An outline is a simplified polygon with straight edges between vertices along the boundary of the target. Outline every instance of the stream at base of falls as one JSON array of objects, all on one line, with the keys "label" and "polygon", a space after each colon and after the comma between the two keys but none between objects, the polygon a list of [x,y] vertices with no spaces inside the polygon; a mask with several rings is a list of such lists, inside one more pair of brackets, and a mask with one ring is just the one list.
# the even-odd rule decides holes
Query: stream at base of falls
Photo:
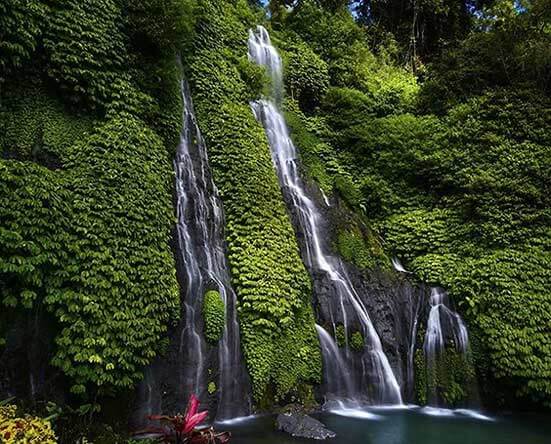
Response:
[{"label": "stream at base of falls", "polygon": [[[520,443],[531,444],[548,444],[551,433],[551,416],[524,415],[485,417],[476,412],[468,410],[460,411],[414,407],[399,409],[375,408],[363,411],[367,414],[361,418],[361,411],[357,411],[359,417],[345,416],[328,413],[313,415],[338,435],[326,442],[333,444],[516,444]],[[282,432],[275,431],[274,426],[275,418],[271,416],[254,418],[223,426],[232,432],[232,444],[292,444],[311,443],[314,441],[294,438]]]}]

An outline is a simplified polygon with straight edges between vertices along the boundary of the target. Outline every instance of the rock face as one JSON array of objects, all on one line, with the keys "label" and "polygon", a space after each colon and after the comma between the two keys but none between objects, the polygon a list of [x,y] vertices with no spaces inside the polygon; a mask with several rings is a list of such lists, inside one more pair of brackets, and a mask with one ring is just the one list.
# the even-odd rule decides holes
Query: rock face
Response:
[{"label": "rock face", "polygon": [[[363,270],[343,260],[343,265],[352,285],[356,290],[381,341],[382,347],[401,389],[402,401],[413,402],[415,397],[414,388],[414,353],[422,346],[417,339],[418,332],[425,323],[428,315],[430,289],[407,275],[390,269],[375,268],[370,270]],[[313,302],[317,323],[331,331],[331,324],[348,324],[352,332],[361,330],[360,321],[351,302],[334,297],[334,284],[326,273],[314,270],[312,274],[314,294]],[[338,195],[333,196],[331,206],[325,205],[317,184],[306,184],[306,192],[316,203],[320,215],[319,228],[326,238],[331,254],[338,255],[335,246],[339,228],[350,222],[361,227],[362,234],[367,231],[363,221],[355,215]],[[377,378],[377,367],[366,368],[359,356],[350,366],[353,381],[360,381],[360,385],[354,388],[357,394],[369,394],[372,384],[366,382]],[[290,212],[303,258],[307,256],[306,235],[301,231],[300,216],[289,202]],[[330,389],[323,385],[316,394],[320,401]],[[367,378],[358,376],[367,374]],[[372,401],[368,395],[366,401]],[[353,350],[349,353],[359,353]]]},{"label": "rock face", "polygon": [[290,412],[277,415],[277,429],[298,438],[304,438],[322,440],[335,437],[335,433],[325,427],[325,425],[319,421],[301,412]]}]

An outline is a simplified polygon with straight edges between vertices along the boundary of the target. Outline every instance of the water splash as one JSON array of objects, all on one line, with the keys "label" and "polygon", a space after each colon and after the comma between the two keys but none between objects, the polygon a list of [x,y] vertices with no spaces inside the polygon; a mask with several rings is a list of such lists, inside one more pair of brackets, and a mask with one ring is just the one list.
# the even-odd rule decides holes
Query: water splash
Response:
[{"label": "water splash", "polygon": [[[280,56],[271,43],[268,32],[260,25],[255,31],[251,31],[249,37],[249,58],[258,64],[266,67],[273,80],[275,101],[261,100],[251,103],[256,119],[264,125],[271,150],[272,158],[280,183],[291,213],[296,214],[297,228],[303,235],[303,259],[313,278],[329,282],[332,301],[329,315],[333,321],[333,329],[337,319],[342,319],[344,326],[346,347],[341,351],[332,338],[322,327],[317,326],[324,359],[324,371],[326,378],[326,396],[353,402],[362,399],[378,404],[401,404],[400,388],[363,302],[353,285],[340,258],[330,254],[326,239],[322,234],[321,227],[323,222],[315,203],[307,194],[299,173],[298,160],[298,153],[292,142],[284,119],[276,104],[280,99],[282,87],[282,65]],[[353,352],[348,345],[348,335],[354,324],[360,327],[364,340],[364,349],[360,352]]]},{"label": "water splash", "polygon": [[411,274],[412,272],[409,271],[405,269],[401,263],[398,258],[394,257],[391,260],[393,267],[396,271],[403,273]]}]

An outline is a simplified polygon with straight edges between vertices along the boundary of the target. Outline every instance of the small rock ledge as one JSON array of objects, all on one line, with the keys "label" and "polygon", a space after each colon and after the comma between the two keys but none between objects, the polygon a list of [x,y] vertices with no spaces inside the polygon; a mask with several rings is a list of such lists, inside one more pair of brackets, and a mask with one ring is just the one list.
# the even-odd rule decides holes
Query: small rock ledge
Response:
[{"label": "small rock ledge", "polygon": [[329,438],[333,438],[337,435],[332,431],[326,428],[324,424],[317,420],[305,414],[305,413],[293,411],[279,414],[276,420],[278,430],[283,431],[294,437],[301,438],[305,438],[319,440],[324,440]]}]

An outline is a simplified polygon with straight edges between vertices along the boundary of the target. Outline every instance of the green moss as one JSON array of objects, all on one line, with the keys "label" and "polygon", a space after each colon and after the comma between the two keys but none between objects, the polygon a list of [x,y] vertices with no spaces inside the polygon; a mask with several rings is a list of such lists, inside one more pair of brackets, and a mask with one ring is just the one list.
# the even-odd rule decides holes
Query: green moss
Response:
[{"label": "green moss", "polygon": [[374,256],[366,244],[361,234],[348,231],[342,231],[338,233],[337,242],[337,250],[342,257],[347,261],[354,264],[360,268],[367,269],[372,269],[375,265],[375,261]]},{"label": "green moss", "polygon": [[356,331],[351,335],[350,344],[351,348],[355,351],[359,351],[363,350],[365,343],[364,337],[360,331]]},{"label": "green moss", "polygon": [[214,395],[212,394],[216,393],[217,389],[215,382],[211,381],[211,383],[210,381],[207,387],[207,390],[210,395]]},{"label": "green moss", "polygon": [[204,294],[203,307],[204,331],[206,340],[212,345],[216,345],[222,337],[225,326],[225,306],[218,291],[209,291]]},{"label": "green moss", "polygon": [[[353,351],[359,351],[363,350],[365,343],[363,335],[361,332],[356,330],[357,331],[349,332],[348,339],[348,344]],[[335,341],[339,347],[345,347],[347,344],[346,330],[343,324],[337,324],[335,330]]]},{"label": "green moss", "polygon": [[415,371],[415,390],[416,400],[419,405],[427,405],[428,401],[427,393],[429,388],[428,387],[427,369],[423,351],[422,349],[418,349],[415,353],[414,361]]},{"label": "green moss", "polygon": [[346,343],[346,332],[343,324],[337,324],[336,328],[335,329],[335,338],[336,342],[339,347],[345,347]]}]

